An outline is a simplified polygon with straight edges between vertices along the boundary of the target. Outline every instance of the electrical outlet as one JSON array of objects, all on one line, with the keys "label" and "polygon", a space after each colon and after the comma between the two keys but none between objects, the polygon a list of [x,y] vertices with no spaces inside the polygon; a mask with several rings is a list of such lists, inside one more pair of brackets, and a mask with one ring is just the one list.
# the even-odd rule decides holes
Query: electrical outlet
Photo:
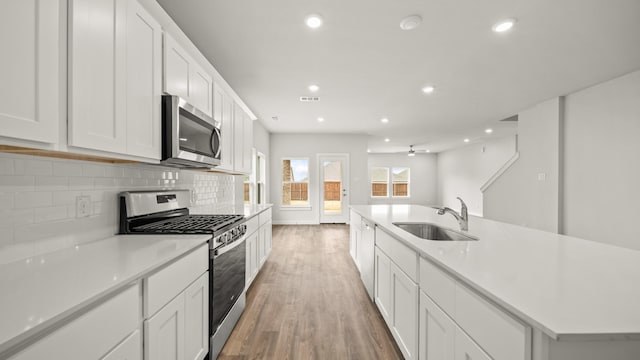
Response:
[{"label": "electrical outlet", "polygon": [[85,196],[77,196],[76,199],[76,218],[78,218],[87,217],[91,215],[91,197],[89,196],[83,195]]}]

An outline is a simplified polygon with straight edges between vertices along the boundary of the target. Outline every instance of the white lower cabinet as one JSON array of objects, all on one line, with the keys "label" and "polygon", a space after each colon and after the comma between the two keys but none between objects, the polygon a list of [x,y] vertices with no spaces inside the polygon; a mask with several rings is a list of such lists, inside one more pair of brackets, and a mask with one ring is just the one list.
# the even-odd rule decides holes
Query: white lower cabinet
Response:
[{"label": "white lower cabinet", "polygon": [[454,360],[454,354],[456,324],[422,291],[420,292],[419,313],[419,360]]},{"label": "white lower cabinet", "polygon": [[417,359],[417,347],[418,319],[417,315],[418,307],[418,285],[392,262],[391,267],[392,290],[391,295],[393,331],[392,332],[406,360],[407,359]]},{"label": "white lower cabinet", "polygon": [[134,336],[139,330],[141,316],[140,311],[140,288],[137,284],[109,299],[99,305],[31,345],[9,359],[14,360],[29,360],[52,359],[78,360],[93,359],[127,359],[132,360],[141,358],[142,348],[138,338]]},{"label": "white lower cabinet", "polygon": [[172,300],[156,313],[144,322],[145,338],[145,360],[202,360],[208,352],[208,273],[205,273],[186,289]]},{"label": "white lower cabinet", "polygon": [[391,294],[392,290],[391,285],[391,261],[388,256],[377,247],[375,249],[374,272],[374,301],[386,322],[388,326],[392,326],[391,311]]},{"label": "white lower cabinet", "polygon": [[185,301],[185,313],[184,317],[185,321],[184,325],[185,331],[185,346],[184,348],[186,360],[202,359],[207,355],[209,347],[209,322],[208,309],[209,303],[209,291],[208,273],[205,273],[185,291],[184,295]]},{"label": "white lower cabinet", "polygon": [[375,274],[374,299],[402,353],[406,359],[416,359],[418,346],[417,342],[418,324],[417,316],[418,308],[418,285],[395,265],[385,253],[376,247],[374,267]]},{"label": "white lower cabinet", "polygon": [[247,221],[246,255],[246,271],[245,276],[246,288],[248,288],[251,284],[266,261],[271,251],[272,243],[272,220],[271,209],[268,209]]},{"label": "white lower cabinet", "polygon": [[455,360],[492,360],[492,358],[488,355],[471,339],[459,328],[456,327],[455,331]]},{"label": "white lower cabinet", "polygon": [[178,296],[166,305],[157,313],[145,321],[145,359],[150,360],[184,360],[185,318],[184,320],[185,305],[184,296]]},{"label": "white lower cabinet", "polygon": [[102,358],[100,360],[142,360],[142,341],[140,331],[136,330],[128,337],[115,348]]},{"label": "white lower cabinet", "polygon": [[362,234],[362,217],[358,214],[352,210],[350,212],[350,252],[351,256],[359,271],[360,271],[359,256],[360,246]]}]

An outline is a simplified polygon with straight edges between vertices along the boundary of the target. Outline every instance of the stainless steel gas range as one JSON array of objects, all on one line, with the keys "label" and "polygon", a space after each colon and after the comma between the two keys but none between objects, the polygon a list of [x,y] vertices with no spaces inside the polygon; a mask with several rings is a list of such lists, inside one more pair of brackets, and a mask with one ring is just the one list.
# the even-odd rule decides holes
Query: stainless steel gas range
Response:
[{"label": "stainless steel gas range", "polygon": [[120,194],[120,234],[211,234],[209,264],[210,291],[209,298],[209,326],[210,344],[209,359],[215,359],[221,350],[243,311],[245,306],[245,279],[246,247],[245,238],[246,228],[244,215],[189,215],[190,194],[189,190],[173,190],[171,191],[144,191],[124,192]]}]

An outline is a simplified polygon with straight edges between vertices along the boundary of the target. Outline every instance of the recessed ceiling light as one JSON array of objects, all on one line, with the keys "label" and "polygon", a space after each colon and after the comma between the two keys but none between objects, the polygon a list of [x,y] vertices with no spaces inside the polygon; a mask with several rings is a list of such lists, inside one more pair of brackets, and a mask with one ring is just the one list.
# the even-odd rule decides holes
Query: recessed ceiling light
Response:
[{"label": "recessed ceiling light", "polygon": [[317,92],[319,90],[319,86],[314,84],[313,84],[308,87],[308,89],[312,92]]},{"label": "recessed ceiling light", "polygon": [[384,140],[385,142],[389,142],[391,140],[389,138],[385,138]]},{"label": "recessed ceiling light", "polygon": [[326,120],[322,117],[318,117],[317,120],[319,122],[323,122]]},{"label": "recessed ceiling light", "polygon": [[411,15],[401,20],[400,24],[400,28],[407,31],[412,30],[416,28],[421,24],[422,20],[422,18],[418,15]]},{"label": "recessed ceiling light", "polygon": [[383,123],[388,123],[389,121],[389,119],[387,118],[382,118],[380,121]]},{"label": "recessed ceiling light", "polygon": [[465,138],[463,141],[466,143],[467,143],[471,140],[469,138]]},{"label": "recessed ceiling light", "polygon": [[492,130],[494,129],[488,128],[486,130],[485,128],[485,133],[490,134],[494,131]]},{"label": "recessed ceiling light", "polygon": [[508,19],[501,21],[493,25],[492,30],[495,32],[500,33],[508,31],[513,28],[516,22],[516,19]]},{"label": "recessed ceiling light", "polygon": [[323,25],[323,20],[321,16],[317,14],[310,14],[312,15],[308,15],[305,19],[305,24],[310,28],[314,29],[318,28]]},{"label": "recessed ceiling light", "polygon": [[435,87],[431,85],[428,85],[424,87],[423,86],[422,91],[426,94],[430,94],[434,92],[435,88]]},{"label": "recessed ceiling light", "polygon": [[367,153],[370,153],[372,151],[369,149],[367,149]]},{"label": "recessed ceiling light", "polygon": [[429,153],[431,152],[430,149],[427,149],[426,152]]}]

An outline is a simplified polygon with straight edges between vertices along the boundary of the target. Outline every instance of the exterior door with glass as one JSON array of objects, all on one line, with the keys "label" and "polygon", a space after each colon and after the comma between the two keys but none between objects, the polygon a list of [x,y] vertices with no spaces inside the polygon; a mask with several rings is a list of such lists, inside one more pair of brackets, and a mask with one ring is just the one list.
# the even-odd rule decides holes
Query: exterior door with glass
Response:
[{"label": "exterior door with glass", "polygon": [[349,216],[349,155],[347,154],[318,154],[319,178],[319,197],[320,223],[347,223]]}]

